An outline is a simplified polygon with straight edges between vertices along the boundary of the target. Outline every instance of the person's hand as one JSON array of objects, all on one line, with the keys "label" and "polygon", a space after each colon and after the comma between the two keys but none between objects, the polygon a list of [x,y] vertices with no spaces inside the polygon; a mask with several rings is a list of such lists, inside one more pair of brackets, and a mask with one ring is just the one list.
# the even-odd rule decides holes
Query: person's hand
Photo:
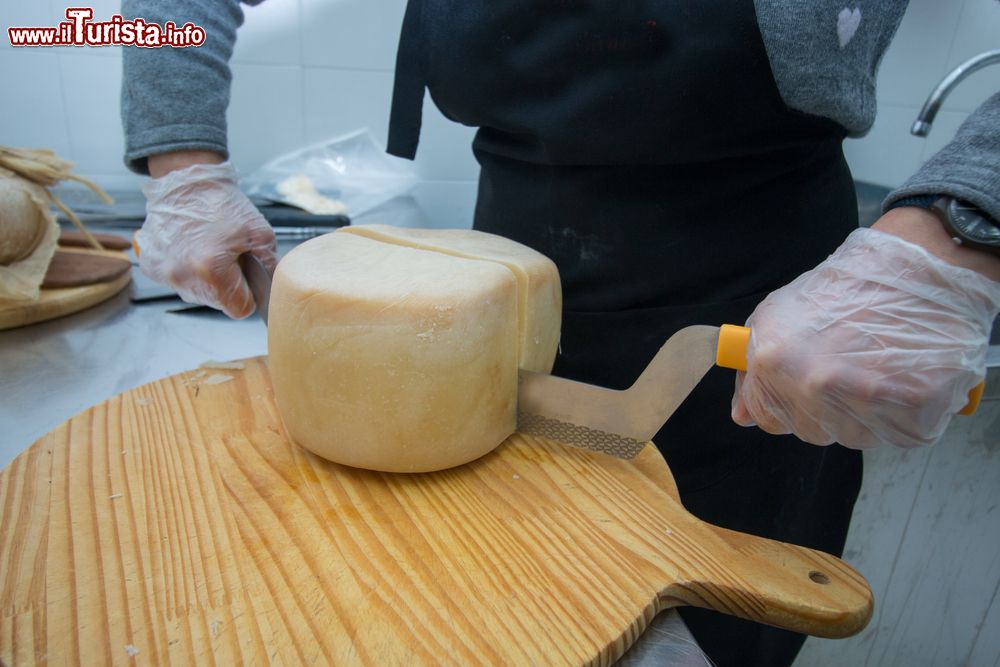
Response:
[{"label": "person's hand", "polygon": [[277,263],[274,231],[238,187],[235,172],[229,163],[217,164],[197,164],[173,169],[145,184],[143,190],[147,200],[147,218],[135,238],[140,249],[139,264],[144,274],[175,289],[184,301],[212,306],[237,319],[249,316],[255,309],[254,300],[238,263],[238,257],[245,252],[253,253],[271,273]]},{"label": "person's hand", "polygon": [[749,318],[748,372],[738,374],[731,416],[741,426],[757,425],[772,434],[793,433],[803,441],[823,446],[837,442],[851,448],[868,448],[887,443],[907,448],[934,443],[941,437],[951,417],[966,404],[968,391],[982,380],[990,326],[1000,307],[1000,284],[981,273],[951,264],[899,236],[870,229],[857,229],[829,259],[767,297]]}]

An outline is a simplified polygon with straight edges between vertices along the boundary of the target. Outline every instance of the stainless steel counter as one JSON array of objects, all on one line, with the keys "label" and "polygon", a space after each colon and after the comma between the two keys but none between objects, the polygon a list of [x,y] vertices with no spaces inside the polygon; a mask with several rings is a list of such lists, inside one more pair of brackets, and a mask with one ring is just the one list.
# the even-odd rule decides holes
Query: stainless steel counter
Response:
[{"label": "stainless steel counter", "polygon": [[166,312],[182,303],[178,301],[158,301],[145,304],[130,303],[131,286],[114,298],[88,310],[52,321],[0,332],[0,425],[0,465],[6,466],[25,447],[74,414],[123,391],[177,372],[194,368],[208,360],[228,360],[266,353],[266,330],[256,316],[240,323],[214,314],[171,314]]},{"label": "stainless steel counter", "polygon": [[[266,329],[256,314],[244,321],[232,321],[220,313],[195,311],[176,313],[167,312],[183,305],[178,299],[135,304],[129,300],[134,289],[150,287],[149,281],[133,268],[134,285],[112,299],[86,311],[47,322],[0,332],[0,466],[4,467],[35,440],[80,411],[128,389],[212,361],[232,360],[266,353]],[[709,663],[678,615],[673,611],[660,614],[620,664],[636,667],[648,665],[669,665],[701,667]],[[91,225],[93,231],[121,231]]]}]

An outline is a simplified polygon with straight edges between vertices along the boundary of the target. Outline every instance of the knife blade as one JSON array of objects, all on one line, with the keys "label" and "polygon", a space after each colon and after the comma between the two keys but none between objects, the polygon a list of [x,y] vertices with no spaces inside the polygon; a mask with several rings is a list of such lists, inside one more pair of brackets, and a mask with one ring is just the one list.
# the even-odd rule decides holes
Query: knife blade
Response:
[{"label": "knife blade", "polygon": [[695,325],[680,330],[669,338],[633,385],[626,390],[615,390],[526,370],[519,370],[518,412],[518,431],[627,459],[637,455],[714,365],[745,371],[749,329],[732,325],[715,326]]},{"label": "knife blade", "polygon": [[[517,431],[626,459],[636,457],[713,366],[745,371],[747,367],[746,356],[751,330],[745,327],[725,324],[720,327],[696,325],[681,329],[668,339],[633,385],[625,390],[615,390],[521,369],[519,374]],[[968,417],[977,410],[985,384],[981,382],[968,392],[968,404],[957,414]]]},{"label": "knife blade", "polygon": [[266,326],[268,317],[268,311],[272,277],[259,259],[250,253],[243,253],[239,258],[240,266],[255,302],[257,311]]}]

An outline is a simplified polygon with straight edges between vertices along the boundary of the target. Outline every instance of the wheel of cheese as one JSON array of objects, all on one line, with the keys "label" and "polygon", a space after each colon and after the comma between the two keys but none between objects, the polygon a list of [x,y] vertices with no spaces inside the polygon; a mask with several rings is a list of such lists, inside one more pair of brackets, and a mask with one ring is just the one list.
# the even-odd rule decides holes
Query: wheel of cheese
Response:
[{"label": "wheel of cheese", "polygon": [[548,257],[528,247],[500,236],[474,230],[405,228],[379,224],[343,227],[336,233],[347,233],[360,235],[385,242],[465,257],[500,263],[513,271],[518,283],[519,361],[521,368],[546,373],[551,371],[557,351],[561,326],[562,300],[558,269]]},{"label": "wheel of cheese", "polygon": [[39,246],[48,228],[49,219],[44,215],[44,208],[39,205],[41,188],[22,179],[0,176],[0,265],[8,265],[28,257]]},{"label": "wheel of cheese", "polygon": [[297,247],[281,260],[274,276],[269,309],[268,340],[269,362],[276,402],[289,435],[296,443],[327,459],[351,466],[391,472],[434,471],[466,463],[491,451],[515,430],[518,356],[518,283],[513,271],[502,264],[387,243],[352,234],[333,233],[318,237]]}]

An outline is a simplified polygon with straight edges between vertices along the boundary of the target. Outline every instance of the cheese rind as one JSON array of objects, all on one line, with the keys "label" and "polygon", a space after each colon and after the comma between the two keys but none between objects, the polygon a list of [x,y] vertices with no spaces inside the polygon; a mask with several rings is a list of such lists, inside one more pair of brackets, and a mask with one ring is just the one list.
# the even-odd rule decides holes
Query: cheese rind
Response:
[{"label": "cheese rind", "polygon": [[561,326],[562,297],[558,269],[548,257],[527,246],[494,234],[473,230],[449,229],[422,229],[398,227],[380,224],[343,227],[337,232],[359,235],[384,242],[502,264],[513,272],[518,282],[519,367],[529,370],[547,373],[551,371],[557,351]]},{"label": "cheese rind", "polygon": [[40,296],[40,289],[52,258],[57,248],[60,229],[54,214],[50,211],[45,189],[37,184],[15,176],[0,167],[0,301],[37,301]]},{"label": "cheese rind", "polygon": [[491,451],[515,430],[517,386],[517,281],[505,266],[384,243],[349,234],[327,234],[300,245],[283,258],[275,274],[271,293],[268,330],[269,363],[277,405],[292,440],[324,458],[351,466],[393,472],[433,471],[466,463]]},{"label": "cheese rind", "polygon": [[44,201],[44,191],[40,186],[19,178],[0,175],[0,265],[8,265],[26,258],[37,248],[45,235],[49,220],[44,214],[46,209],[38,202]]}]

